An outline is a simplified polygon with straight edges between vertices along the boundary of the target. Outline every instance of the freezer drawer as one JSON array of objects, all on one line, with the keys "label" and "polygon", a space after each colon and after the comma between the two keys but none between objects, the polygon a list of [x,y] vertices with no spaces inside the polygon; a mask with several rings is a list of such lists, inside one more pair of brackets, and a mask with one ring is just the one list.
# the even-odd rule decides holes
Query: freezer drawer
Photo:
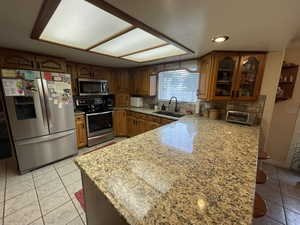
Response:
[{"label": "freezer drawer", "polygon": [[72,155],[77,154],[78,151],[76,145],[75,130],[71,130],[69,131],[63,132],[52,135],[43,136],[43,137],[36,138],[20,141],[15,142],[16,150],[19,166],[21,173],[24,173],[28,171],[56,161]]}]

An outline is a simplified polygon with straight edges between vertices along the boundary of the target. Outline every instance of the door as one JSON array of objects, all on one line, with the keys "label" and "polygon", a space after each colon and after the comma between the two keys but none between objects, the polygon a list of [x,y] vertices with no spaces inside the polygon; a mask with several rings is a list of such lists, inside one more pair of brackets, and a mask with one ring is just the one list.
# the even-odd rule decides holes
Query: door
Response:
[{"label": "door", "polygon": [[15,140],[19,140],[27,138],[37,137],[49,134],[47,118],[44,97],[40,72],[25,70],[2,70],[2,82],[4,90],[5,101],[9,117],[9,120],[12,131],[13,139]]},{"label": "door", "polygon": [[18,141],[15,142],[16,152],[18,159],[19,168],[22,173],[42,166],[56,161],[78,153],[78,151],[75,145],[76,142],[75,137],[75,130],[68,131],[59,133],[52,135],[46,135],[46,136],[29,139]]},{"label": "door", "polygon": [[117,110],[113,112],[113,120],[114,132],[115,136],[127,136],[127,125],[126,114],[126,110]]},{"label": "door", "polygon": [[66,67],[67,73],[71,75],[72,85],[72,94],[73,96],[77,96],[78,94],[78,86],[77,77],[76,68],[76,64],[71,62],[67,62]]},{"label": "door", "polygon": [[237,78],[236,90],[235,95],[234,97],[239,100],[244,100],[248,101],[255,100],[258,98],[260,90],[262,79],[264,67],[264,63],[265,55],[263,54],[249,54],[247,55],[242,55],[241,57],[239,70]]},{"label": "door", "polygon": [[66,62],[63,58],[59,58],[46,56],[36,56],[36,60],[39,68],[41,71],[47,71],[65,73],[66,71]]},{"label": "door", "polygon": [[128,136],[131,137],[135,136],[135,118],[133,117],[128,117],[127,122],[127,128]]},{"label": "door", "polygon": [[110,111],[106,112],[94,113],[86,114],[86,119],[87,133],[89,138],[92,137],[98,136],[102,134],[103,134],[114,131],[113,130],[113,124],[112,111]]},{"label": "door", "polygon": [[209,55],[201,59],[199,63],[200,71],[199,87],[198,96],[199,99],[209,99],[210,78],[211,74],[211,56]]},{"label": "door", "polygon": [[92,71],[92,67],[89,65],[81,64],[77,64],[77,74],[78,78],[92,79],[93,78]]},{"label": "door", "polygon": [[71,76],[68,74],[55,73],[47,72],[43,72],[42,75],[43,81],[43,85],[45,96],[45,103],[48,117],[49,129],[51,134],[64,131],[70,130],[75,128],[74,110],[73,103],[71,88]]},{"label": "door", "polygon": [[212,100],[231,100],[233,97],[235,86],[235,81],[236,79],[239,60],[239,55],[237,54],[223,53],[225,54],[216,54],[215,57],[215,64],[213,70],[213,76],[214,74],[212,85],[213,83],[212,92]]},{"label": "door", "polygon": [[77,146],[78,148],[87,146],[87,136],[86,127],[85,116],[83,115],[78,115],[80,116],[76,116],[76,126],[77,142]]},{"label": "door", "polygon": [[11,50],[1,49],[0,52],[0,58],[2,66],[2,68],[20,69],[33,70],[37,69],[35,60],[35,56],[29,53],[22,52]]}]

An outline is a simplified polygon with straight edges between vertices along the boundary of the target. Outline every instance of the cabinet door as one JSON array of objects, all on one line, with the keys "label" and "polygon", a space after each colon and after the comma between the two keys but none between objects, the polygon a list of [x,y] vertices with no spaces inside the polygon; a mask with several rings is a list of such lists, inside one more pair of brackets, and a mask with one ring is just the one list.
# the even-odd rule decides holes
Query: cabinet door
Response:
[{"label": "cabinet door", "polygon": [[0,63],[2,67],[2,68],[19,69],[37,70],[35,59],[35,56],[31,54],[27,53],[24,53],[16,51],[3,49],[0,49]]},{"label": "cabinet door", "polygon": [[82,64],[77,64],[77,74],[78,78],[88,79],[92,79],[93,78],[92,73],[92,67],[90,65]]},{"label": "cabinet door", "polygon": [[116,107],[128,107],[129,105],[129,101],[130,95],[125,93],[119,93],[121,94],[116,94],[115,97],[115,103]]},{"label": "cabinet door", "polygon": [[201,59],[200,58],[199,65],[200,71],[199,84],[198,97],[199,99],[208,100],[209,98],[210,91],[211,71],[211,66],[212,62],[211,55],[208,55]]},{"label": "cabinet door", "polygon": [[113,114],[113,124],[115,136],[127,136],[127,125],[126,114],[126,110],[115,110]]},{"label": "cabinet door", "polygon": [[129,74],[127,69],[117,69],[119,70],[114,70],[113,74],[115,83],[116,92],[119,93],[129,93],[130,91],[130,84],[129,86],[130,81]]},{"label": "cabinet door", "polygon": [[72,92],[73,96],[79,95],[78,94],[78,84],[77,79],[76,64],[71,62],[67,62],[66,66],[67,72],[67,73],[71,75],[72,87]]},{"label": "cabinet door", "polygon": [[146,130],[149,131],[157,128],[160,127],[160,123],[149,121],[147,121],[146,126]]},{"label": "cabinet door", "polygon": [[78,116],[76,116],[76,126],[77,140],[77,144],[78,148],[83,147],[85,147],[87,144],[87,137],[86,130],[85,117],[82,115]]},{"label": "cabinet door", "polygon": [[218,53],[214,56],[215,58],[215,62],[213,70],[213,78],[212,87],[211,100],[230,100],[233,98],[236,78],[239,60],[239,56],[238,54],[230,53]]},{"label": "cabinet door", "polygon": [[127,134],[130,138],[131,137],[135,136],[136,131],[135,126],[135,118],[133,117],[127,117]]},{"label": "cabinet door", "polygon": [[260,90],[263,75],[265,60],[265,55],[263,54],[250,54],[246,55],[241,55],[241,57],[238,75],[237,77],[235,97],[238,100],[254,101],[258,98]]},{"label": "cabinet door", "polygon": [[93,79],[100,80],[108,80],[109,71],[106,68],[97,66],[98,67],[93,66],[95,67],[92,67]]},{"label": "cabinet door", "polygon": [[65,73],[66,71],[66,63],[65,59],[61,58],[52,57],[44,56],[36,56],[36,60],[38,65],[38,67],[41,71],[45,71],[56,72]]}]

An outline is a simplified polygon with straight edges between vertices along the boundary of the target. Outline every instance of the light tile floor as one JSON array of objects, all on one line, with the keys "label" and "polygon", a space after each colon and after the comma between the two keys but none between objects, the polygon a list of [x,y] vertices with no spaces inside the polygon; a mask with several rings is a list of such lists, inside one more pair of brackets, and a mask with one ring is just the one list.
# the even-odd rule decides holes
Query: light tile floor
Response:
[{"label": "light tile floor", "polygon": [[[0,225],[86,225],[85,214],[79,203],[73,194],[82,188],[80,172],[74,162],[74,157],[72,157],[23,175],[17,174],[15,163],[11,160],[4,160],[0,161]],[[269,178],[267,183],[263,185],[257,185],[257,191],[267,202],[268,208],[268,212],[266,216],[253,221],[253,225],[300,225],[300,182],[300,174],[295,173],[288,170],[277,168],[264,163],[263,168]],[[87,152],[106,144],[104,144],[88,148],[80,149],[79,155]],[[114,141],[120,141],[124,139],[114,139]]]},{"label": "light tile floor", "polygon": [[[81,207],[74,194],[82,188],[82,185],[80,172],[74,162],[74,157],[69,158],[22,175],[18,174],[14,160],[0,160],[0,225],[82,225],[86,224],[85,213]],[[112,141],[88,148],[79,149],[79,155],[90,151],[100,147]],[[117,138],[113,140],[117,142],[123,140],[123,138]]]},{"label": "light tile floor", "polygon": [[268,175],[268,180],[266,184],[258,184],[256,187],[256,191],[266,200],[268,211],[266,216],[258,219],[254,219],[253,225],[300,225],[300,174],[289,170],[275,167],[268,164],[263,164],[263,168],[264,172]]}]

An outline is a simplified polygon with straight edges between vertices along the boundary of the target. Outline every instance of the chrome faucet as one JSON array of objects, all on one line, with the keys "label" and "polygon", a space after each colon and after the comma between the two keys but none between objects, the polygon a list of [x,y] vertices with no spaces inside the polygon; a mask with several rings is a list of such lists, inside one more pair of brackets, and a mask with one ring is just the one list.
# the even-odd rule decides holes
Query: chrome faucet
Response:
[{"label": "chrome faucet", "polygon": [[173,98],[175,99],[175,107],[174,111],[176,112],[180,111],[178,109],[178,104],[177,97],[173,96],[172,96],[169,101],[169,104],[168,109],[171,107],[169,107],[171,103]]}]

